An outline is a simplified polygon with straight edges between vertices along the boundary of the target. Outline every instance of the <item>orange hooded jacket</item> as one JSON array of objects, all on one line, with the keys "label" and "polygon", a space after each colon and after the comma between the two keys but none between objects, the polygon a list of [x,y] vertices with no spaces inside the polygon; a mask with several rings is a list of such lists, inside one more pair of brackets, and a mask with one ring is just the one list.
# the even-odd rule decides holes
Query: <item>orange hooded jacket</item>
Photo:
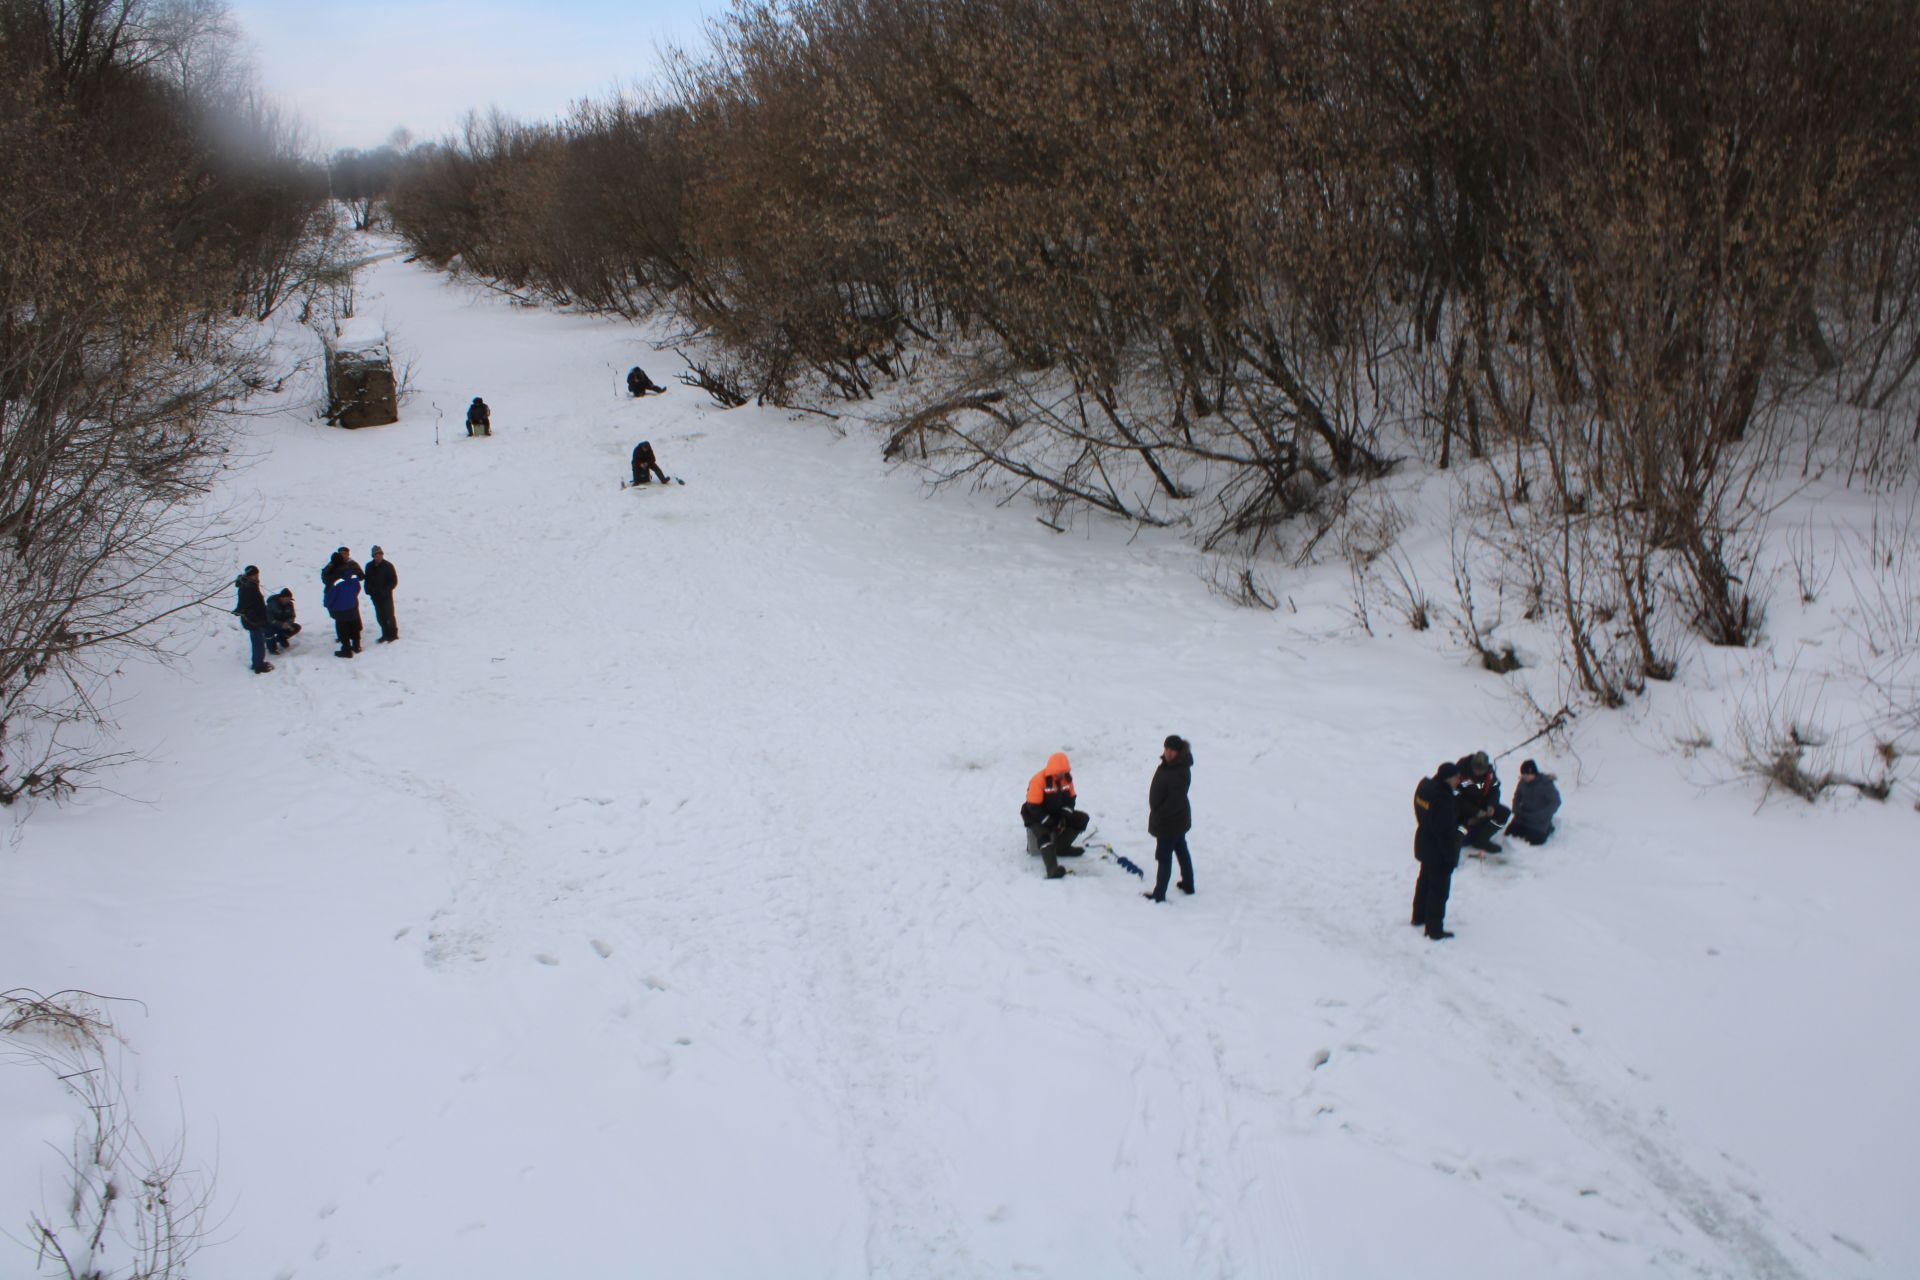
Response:
[{"label": "orange hooded jacket", "polygon": [[1056,752],[1050,757],[1042,771],[1034,775],[1030,782],[1027,794],[1027,803],[1037,806],[1043,805],[1050,795],[1063,791],[1070,797],[1076,796],[1071,776],[1069,760],[1065,752]]}]

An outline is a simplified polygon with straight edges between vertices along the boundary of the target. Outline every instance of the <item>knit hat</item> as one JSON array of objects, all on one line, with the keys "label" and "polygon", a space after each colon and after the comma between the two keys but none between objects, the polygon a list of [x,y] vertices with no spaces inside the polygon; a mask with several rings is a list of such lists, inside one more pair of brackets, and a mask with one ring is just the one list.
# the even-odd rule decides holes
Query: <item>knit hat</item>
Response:
[{"label": "knit hat", "polygon": [[1188,745],[1184,739],[1176,734],[1170,734],[1164,739],[1163,748],[1183,752],[1188,749]]},{"label": "knit hat", "polygon": [[1474,753],[1469,757],[1468,764],[1471,771],[1476,776],[1488,773],[1491,769],[1491,762],[1486,752],[1480,751]]},{"label": "knit hat", "polygon": [[1437,768],[1434,775],[1437,780],[1444,781],[1450,780],[1457,776],[1460,771],[1458,765],[1453,762],[1443,762]]},{"label": "knit hat", "polygon": [[383,554],[382,548],[378,545],[372,546],[370,554],[375,555],[379,555]]},{"label": "knit hat", "polygon": [[1539,773],[1536,762],[1532,759],[1526,759],[1520,766],[1519,772],[1523,775],[1535,774]]},{"label": "knit hat", "polygon": [[258,567],[253,565],[246,565],[243,571],[243,576],[256,576],[259,572]]}]

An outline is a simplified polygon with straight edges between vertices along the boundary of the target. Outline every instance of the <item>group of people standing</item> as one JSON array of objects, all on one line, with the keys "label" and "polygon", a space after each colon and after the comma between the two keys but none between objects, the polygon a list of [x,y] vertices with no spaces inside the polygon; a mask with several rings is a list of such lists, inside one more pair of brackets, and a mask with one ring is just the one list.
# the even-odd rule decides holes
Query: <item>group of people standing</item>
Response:
[{"label": "group of people standing", "polygon": [[[338,547],[322,570],[323,604],[333,621],[338,646],[334,656],[349,659],[362,651],[363,625],[359,605],[363,593],[372,601],[380,630],[379,643],[398,641],[399,635],[393,597],[398,584],[397,571],[380,546],[374,545],[365,568],[353,559],[348,547]],[[283,588],[269,598],[262,595],[258,566],[248,565],[236,580],[237,600],[235,610],[249,636],[251,670],[259,675],[275,669],[266,656],[283,652],[302,629],[297,621],[292,588]]]},{"label": "group of people standing", "polygon": [[1444,927],[1452,875],[1458,866],[1463,848],[1473,848],[1479,856],[1503,852],[1493,837],[1504,824],[1506,836],[1537,846],[1545,843],[1554,831],[1553,819],[1561,803],[1554,776],[1540,772],[1534,760],[1523,761],[1511,808],[1501,802],[1501,783],[1485,751],[1439,765],[1432,776],[1418,783],[1413,801],[1416,824],[1413,853],[1419,866],[1410,924],[1424,928],[1428,939],[1443,940],[1455,936]]},{"label": "group of people standing", "polygon": [[[1164,739],[1160,760],[1148,789],[1148,833],[1155,838],[1157,871],[1154,889],[1142,895],[1153,902],[1165,902],[1175,860],[1181,875],[1175,887],[1189,896],[1195,892],[1195,879],[1186,837],[1191,828],[1189,793],[1193,757],[1191,744],[1175,733]],[[1085,853],[1072,842],[1091,825],[1089,816],[1079,810],[1067,753],[1057,751],[1031,780],[1020,814],[1028,833],[1029,851],[1042,857],[1048,879],[1058,879],[1067,874],[1059,859]]]}]

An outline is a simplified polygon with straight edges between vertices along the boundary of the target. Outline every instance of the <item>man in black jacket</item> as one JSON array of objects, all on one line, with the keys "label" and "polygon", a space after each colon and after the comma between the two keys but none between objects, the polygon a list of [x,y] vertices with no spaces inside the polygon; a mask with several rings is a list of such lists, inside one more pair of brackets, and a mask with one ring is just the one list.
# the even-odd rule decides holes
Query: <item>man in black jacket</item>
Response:
[{"label": "man in black jacket", "polygon": [[490,408],[482,398],[476,396],[472,401],[466,414],[466,428],[469,437],[477,434],[490,436]]},{"label": "man in black jacket", "polygon": [[1420,867],[1413,903],[1411,924],[1424,928],[1429,939],[1441,940],[1455,936],[1445,929],[1445,915],[1452,874],[1458,865],[1461,844],[1460,815],[1456,809],[1460,767],[1450,762],[1439,765],[1433,777],[1420,781],[1413,800],[1416,823],[1413,853]]},{"label": "man in black jacket", "polygon": [[638,366],[633,366],[627,376],[627,385],[631,396],[639,397],[649,393],[664,393],[667,389],[653,383],[646,373]]},{"label": "man in black jacket", "polygon": [[382,548],[376,544],[371,550],[371,557],[363,577],[363,584],[367,594],[372,600],[381,632],[377,642],[383,643],[395,641],[399,638],[393,604],[393,594],[398,582],[397,571],[391,562],[385,558]]},{"label": "man in black jacket", "polygon": [[1187,894],[1195,893],[1194,876],[1185,837],[1192,824],[1188,795],[1193,758],[1190,744],[1176,734],[1165,738],[1161,761],[1150,784],[1148,832],[1156,838],[1157,875],[1154,890],[1143,895],[1154,902],[1164,902],[1171,873],[1172,860],[1177,857],[1181,875],[1177,888]]},{"label": "man in black jacket", "polygon": [[637,485],[645,485],[650,483],[652,476],[658,476],[660,483],[665,484],[669,483],[669,478],[659,466],[655,452],[649,441],[643,440],[636,445],[631,456],[632,484]]},{"label": "man in black jacket", "polygon": [[324,586],[330,587],[341,578],[348,576],[364,578],[364,572],[359,564],[351,558],[349,548],[343,546],[336,549],[329,561],[322,569],[320,575]]},{"label": "man in black jacket", "polygon": [[266,659],[265,649],[269,620],[256,566],[248,565],[235,581],[237,596],[236,606],[233,612],[238,615],[249,636],[251,670],[257,674],[270,672],[275,668]]},{"label": "man in black jacket", "polygon": [[1503,848],[1491,838],[1511,816],[1511,810],[1501,802],[1502,784],[1487,754],[1481,750],[1463,758],[1455,764],[1458,771],[1457,800],[1460,826],[1465,830],[1464,844],[1488,854],[1499,854]]}]

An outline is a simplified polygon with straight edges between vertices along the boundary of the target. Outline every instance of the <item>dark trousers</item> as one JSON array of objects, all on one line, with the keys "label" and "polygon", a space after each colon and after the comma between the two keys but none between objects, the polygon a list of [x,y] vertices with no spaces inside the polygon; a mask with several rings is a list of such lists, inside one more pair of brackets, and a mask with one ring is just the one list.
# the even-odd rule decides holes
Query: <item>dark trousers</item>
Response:
[{"label": "dark trousers", "polygon": [[1430,859],[1421,863],[1414,896],[1411,923],[1425,928],[1428,937],[1437,938],[1444,932],[1446,907],[1450,893],[1450,881],[1456,865],[1452,860],[1442,861],[1437,854]]},{"label": "dark trousers", "polygon": [[1506,805],[1497,805],[1494,809],[1490,817],[1475,824],[1467,830],[1464,839],[1465,845],[1485,850],[1501,827],[1511,816],[1511,811]]},{"label": "dark trousers", "polygon": [[392,594],[369,592],[369,596],[372,601],[383,641],[390,641],[398,638],[397,622],[394,615]]},{"label": "dark trousers", "polygon": [[637,485],[645,485],[650,483],[651,477],[657,475],[661,483],[666,484],[670,482],[666,474],[655,464],[649,464],[644,467],[634,468],[632,484]]},{"label": "dark trousers", "polygon": [[356,610],[349,612],[332,612],[337,637],[343,653],[351,653],[360,649],[363,627],[360,614]]},{"label": "dark trousers", "polygon": [[1155,856],[1158,865],[1153,897],[1164,900],[1170,879],[1173,860],[1177,857],[1181,875],[1180,888],[1191,893],[1195,886],[1190,856],[1184,833],[1173,836],[1157,837]]},{"label": "dark trousers", "polygon": [[266,632],[264,628],[246,627],[250,645],[250,665],[256,671],[266,665]]}]

